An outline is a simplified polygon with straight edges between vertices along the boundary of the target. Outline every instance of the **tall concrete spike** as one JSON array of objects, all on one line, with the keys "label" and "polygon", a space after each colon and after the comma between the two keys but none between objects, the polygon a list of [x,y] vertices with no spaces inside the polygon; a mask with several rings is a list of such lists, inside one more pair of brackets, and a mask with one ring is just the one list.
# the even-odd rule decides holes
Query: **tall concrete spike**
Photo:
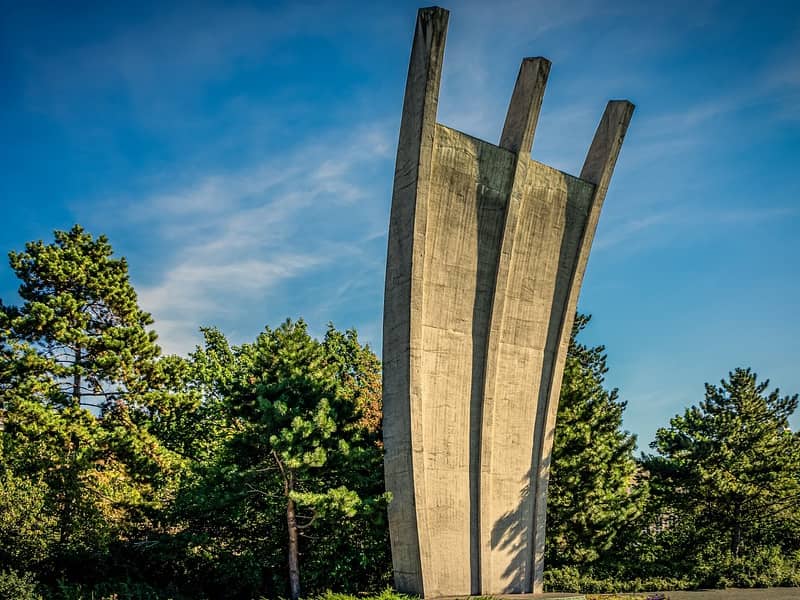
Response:
[{"label": "tall concrete spike", "polygon": [[448,12],[435,8],[420,10],[412,49],[400,134],[390,220],[384,313],[384,434],[386,485],[393,496],[389,511],[395,583],[400,591],[432,597],[541,591],[547,490],[553,434],[563,367],[579,292],[599,214],[633,106],[626,102],[610,102],[592,145],[580,179],[531,160],[529,155],[550,63],[545,59],[526,59],[522,64],[499,146],[481,141],[435,122]]},{"label": "tall concrete spike", "polygon": [[601,204],[605,195],[630,121],[635,107],[632,103],[626,100],[613,100],[608,103],[597,129],[579,177],[596,185],[599,189],[598,196]]},{"label": "tall concrete spike", "polygon": [[501,136],[500,147],[516,153],[525,154],[530,154],[548,77],[551,65],[550,61],[542,57],[523,58],[517,78]]},{"label": "tall concrete spike", "polygon": [[423,571],[422,559],[431,554],[426,548],[430,529],[426,522],[427,512],[422,508],[428,496],[425,489],[424,466],[419,464],[424,443],[420,421],[422,396],[418,379],[412,376],[422,359],[421,336],[422,287],[428,188],[432,163],[439,89],[449,13],[443,9],[434,7],[419,10],[408,73],[397,155],[389,233],[384,312],[383,358],[384,364],[383,400],[386,486],[395,496],[389,508],[394,576],[397,589],[424,595],[426,588],[424,574],[432,572],[428,563]]},{"label": "tall concrete spike", "polygon": [[534,563],[533,568],[534,592],[540,594],[544,568],[544,553],[546,529],[546,501],[557,410],[565,360],[583,278],[601,210],[628,125],[632,117],[634,106],[631,102],[625,100],[608,103],[591,145],[581,173],[581,180],[594,184],[594,189],[576,249],[575,259],[562,297],[554,298],[551,320],[553,334],[548,343],[552,357],[546,373],[550,380],[549,390],[546,396],[540,398],[540,414],[535,435],[538,441],[532,462],[538,469],[534,476],[535,490],[534,533],[532,558]]}]

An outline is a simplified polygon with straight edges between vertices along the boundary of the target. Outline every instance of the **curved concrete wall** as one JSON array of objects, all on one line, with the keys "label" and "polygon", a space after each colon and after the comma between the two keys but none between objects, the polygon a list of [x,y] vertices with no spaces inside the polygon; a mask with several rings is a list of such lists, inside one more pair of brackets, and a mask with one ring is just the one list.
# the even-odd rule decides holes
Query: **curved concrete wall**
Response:
[{"label": "curved concrete wall", "polygon": [[412,51],[401,128],[390,222],[384,321],[384,430],[386,484],[393,497],[389,510],[395,580],[399,590],[431,597],[438,596],[541,591],[547,480],[563,364],[582,277],[605,192],[633,107],[629,102],[609,102],[579,179],[531,160],[529,155],[549,67],[545,59],[526,59],[520,70],[499,147],[435,123],[448,13],[438,8],[420,10]]}]

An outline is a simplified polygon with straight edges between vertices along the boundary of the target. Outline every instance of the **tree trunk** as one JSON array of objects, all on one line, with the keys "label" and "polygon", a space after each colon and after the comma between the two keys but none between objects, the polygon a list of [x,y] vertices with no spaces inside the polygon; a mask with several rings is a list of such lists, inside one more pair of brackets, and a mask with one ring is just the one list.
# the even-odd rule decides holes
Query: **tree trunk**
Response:
[{"label": "tree trunk", "polygon": [[[75,473],[78,447],[79,442],[74,432],[71,436],[71,445],[68,456],[68,481],[61,483],[66,492],[59,520],[59,545],[63,553],[69,540],[74,500],[74,491],[78,484],[77,477]],[[81,378],[79,367],[82,356],[82,351],[80,347],[76,347],[74,351],[72,395],[74,407],[79,407],[81,396]]]},{"label": "tree trunk", "polygon": [[66,553],[66,547],[70,541],[73,515],[76,498],[76,491],[79,484],[75,464],[75,452],[76,440],[74,434],[71,437],[73,448],[70,448],[67,458],[68,465],[60,481],[61,488],[64,494],[59,516],[59,539],[58,543],[59,551],[63,557]]},{"label": "tree trunk", "polygon": [[290,474],[289,478],[286,482],[285,488],[287,492],[287,521],[289,542],[288,547],[288,558],[290,589],[290,596],[291,600],[298,600],[301,594],[300,585],[299,562],[299,551],[298,530],[296,518],[296,508],[294,500],[289,495],[293,489],[293,481]]},{"label": "tree trunk", "polygon": [[82,356],[82,352],[80,346],[74,350],[74,363],[73,386],[73,400],[76,405],[80,405],[81,391],[81,379],[79,367]]},{"label": "tree trunk", "polygon": [[741,521],[741,504],[736,502],[734,509],[733,517],[734,521],[733,526],[734,526],[731,539],[731,554],[735,557],[739,557],[739,549],[741,541],[742,528]]},{"label": "tree trunk", "polygon": [[69,540],[72,502],[71,494],[69,494],[64,498],[59,517],[59,547],[63,556],[65,549]]}]

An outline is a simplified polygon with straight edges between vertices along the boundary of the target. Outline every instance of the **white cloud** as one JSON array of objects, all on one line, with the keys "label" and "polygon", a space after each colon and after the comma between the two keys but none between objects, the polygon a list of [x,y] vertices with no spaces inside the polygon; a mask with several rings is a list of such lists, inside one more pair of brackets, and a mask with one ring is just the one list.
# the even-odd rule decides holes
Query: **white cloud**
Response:
[{"label": "white cloud", "polygon": [[[126,202],[125,227],[151,233],[164,256],[154,272],[138,285],[143,306],[154,313],[166,349],[183,352],[199,324],[218,322],[221,316],[247,312],[289,281],[338,266],[345,260],[355,263],[351,277],[381,269],[383,257],[366,256],[362,245],[385,235],[395,131],[385,124],[344,135],[350,123],[341,123],[341,129],[313,139],[298,139],[298,147],[238,169],[214,169],[199,175],[187,163],[202,164],[193,156],[160,178],[145,199]],[[500,10],[477,1],[454,6],[444,70],[439,121],[496,143],[522,54],[553,53],[555,77],[545,101],[533,155],[568,172],[577,173],[603,109],[605,94],[614,89],[645,89],[643,65],[612,63],[606,54],[589,60],[574,55],[594,45],[611,53],[615,44],[560,35],[561,31],[584,30],[575,24],[626,10],[595,1],[575,1],[568,7],[522,1],[504,3]],[[216,19],[214,11],[202,10],[185,23],[180,36],[172,37],[175,22],[138,28],[63,60],[74,60],[78,74],[107,73],[130,84],[131,94],[148,94],[141,106],[149,108],[165,72],[180,74],[177,81],[164,82],[173,89],[193,78],[212,79],[251,57],[264,57],[267,42],[306,28],[298,8],[278,18],[267,11],[239,7]],[[685,164],[693,163],[700,147],[713,143],[715,130],[742,107],[762,99],[767,84],[748,87],[749,77],[678,111],[656,113],[644,105],[635,118],[614,185],[623,184],[623,170],[661,176],[676,166],[659,164],[666,157]],[[774,216],[743,212],[699,213],[689,198],[680,204],[653,193],[653,199],[614,194],[617,211],[607,206],[595,248],[602,250],[631,240],[653,244],[653,234],[708,223],[746,223]],[[234,128],[222,127],[225,140],[214,139],[215,149],[255,144],[245,129],[262,127],[258,120],[279,121],[284,113],[272,115],[255,100],[244,96],[228,103],[242,120]],[[651,53],[680,41],[681,30],[695,26],[680,19],[654,42],[654,27],[626,37],[626,43],[648,42]],[[348,284],[328,284],[316,300],[316,313],[326,313],[354,298],[358,287]],[[562,69],[581,74],[566,81],[556,74]],[[64,61],[53,59],[52,70],[62,69]],[[347,223],[355,218],[363,219],[358,228]],[[662,21],[681,11],[672,7]],[[309,27],[319,32],[320,16]],[[769,74],[755,79],[768,82]]]},{"label": "white cloud", "polygon": [[[122,220],[127,231],[147,231],[153,244],[162,250],[157,273],[148,273],[148,283],[135,282],[141,306],[154,316],[162,348],[169,353],[186,353],[200,340],[199,325],[246,322],[253,307],[265,303],[280,285],[345,260],[355,268],[381,268],[383,262],[366,253],[361,245],[369,242],[384,219],[389,199],[375,191],[380,182],[369,177],[378,164],[382,173],[390,162],[388,128],[379,124],[344,135],[332,133],[315,139],[313,144],[238,170],[214,172],[194,179],[191,175],[178,175],[179,186],[155,191],[143,199],[116,199],[96,214],[109,215],[108,206],[128,206]],[[326,306],[347,301],[350,283],[337,284],[320,302]],[[101,225],[105,231],[118,225],[107,220]]]},{"label": "white cloud", "polygon": [[670,215],[666,214],[655,214],[647,216],[630,218],[620,222],[614,223],[606,230],[601,230],[603,235],[599,235],[593,245],[595,251],[600,250],[618,245],[643,232],[654,227],[662,226],[669,221]]},{"label": "white cloud", "polygon": [[702,208],[695,206],[682,206],[672,210],[642,215],[627,216],[623,218],[611,219],[601,227],[593,246],[594,251],[601,252],[613,247],[616,254],[620,252],[616,247],[624,243],[629,244],[629,248],[641,249],[642,247],[672,241],[672,236],[679,233],[683,236],[708,236],[710,224],[726,228],[737,227],[752,227],[800,214],[800,209],[792,207],[736,208]]}]

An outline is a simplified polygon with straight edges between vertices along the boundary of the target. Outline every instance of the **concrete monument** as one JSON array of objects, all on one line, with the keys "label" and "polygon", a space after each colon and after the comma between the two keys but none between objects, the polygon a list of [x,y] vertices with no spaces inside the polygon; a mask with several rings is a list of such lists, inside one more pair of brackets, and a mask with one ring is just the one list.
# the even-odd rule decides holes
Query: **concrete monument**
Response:
[{"label": "concrete monument", "polygon": [[393,495],[389,515],[395,582],[400,591],[427,596],[541,592],[547,488],[556,412],[565,357],[582,279],[602,204],[634,105],[626,101],[609,101],[578,178],[531,160],[530,153],[550,64],[544,57],[523,59],[498,147],[435,122],[449,11],[439,8],[420,9],[410,59],[398,147],[389,232],[383,332],[385,477],[387,488]]}]

